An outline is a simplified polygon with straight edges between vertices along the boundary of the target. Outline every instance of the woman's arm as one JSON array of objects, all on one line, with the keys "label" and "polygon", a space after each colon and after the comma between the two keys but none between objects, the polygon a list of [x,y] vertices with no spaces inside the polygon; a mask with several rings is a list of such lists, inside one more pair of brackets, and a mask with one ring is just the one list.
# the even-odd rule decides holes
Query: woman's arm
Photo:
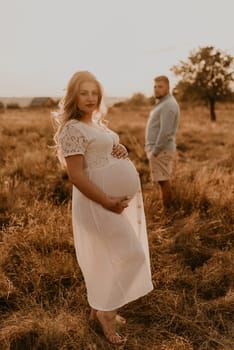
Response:
[{"label": "woman's arm", "polygon": [[69,178],[73,185],[77,187],[81,193],[82,193],[87,197],[95,202],[99,203],[101,205],[105,208],[112,211],[117,213],[121,213],[127,206],[121,201],[128,200],[126,196],[115,199],[112,198],[107,195],[88,179],[83,170],[84,160],[83,155],[73,155],[65,158],[66,161]]}]

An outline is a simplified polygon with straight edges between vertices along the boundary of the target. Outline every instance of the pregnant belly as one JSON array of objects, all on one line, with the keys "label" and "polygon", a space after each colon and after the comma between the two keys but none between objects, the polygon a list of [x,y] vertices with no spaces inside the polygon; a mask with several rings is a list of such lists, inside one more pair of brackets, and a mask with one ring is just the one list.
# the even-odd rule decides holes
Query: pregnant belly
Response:
[{"label": "pregnant belly", "polygon": [[127,159],[119,159],[106,167],[98,170],[93,173],[90,179],[95,182],[104,192],[110,196],[114,197],[127,196],[131,199],[136,193],[139,189],[139,177],[137,171],[135,167],[131,161]]}]

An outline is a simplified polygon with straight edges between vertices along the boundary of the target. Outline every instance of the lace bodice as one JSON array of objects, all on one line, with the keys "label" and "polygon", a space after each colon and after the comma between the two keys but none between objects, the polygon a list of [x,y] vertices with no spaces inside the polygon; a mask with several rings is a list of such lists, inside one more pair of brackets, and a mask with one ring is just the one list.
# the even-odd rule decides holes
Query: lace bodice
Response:
[{"label": "lace bodice", "polygon": [[79,121],[73,120],[69,120],[64,126],[59,136],[59,148],[60,152],[64,158],[72,155],[79,154],[84,155],[85,164],[85,168],[91,168],[102,167],[108,164],[109,162],[116,161],[116,158],[112,157],[111,153],[112,151],[113,145],[119,143],[119,137],[116,133],[104,126],[93,127],[85,123]]}]

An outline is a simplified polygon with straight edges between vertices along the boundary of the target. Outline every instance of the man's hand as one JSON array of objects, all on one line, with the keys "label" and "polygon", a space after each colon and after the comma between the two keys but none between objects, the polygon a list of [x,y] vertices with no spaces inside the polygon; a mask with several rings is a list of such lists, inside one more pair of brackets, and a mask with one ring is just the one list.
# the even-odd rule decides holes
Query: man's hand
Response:
[{"label": "man's hand", "polygon": [[121,144],[116,144],[114,145],[113,146],[112,153],[111,153],[113,157],[118,158],[127,158],[128,156],[128,152],[126,148]]}]

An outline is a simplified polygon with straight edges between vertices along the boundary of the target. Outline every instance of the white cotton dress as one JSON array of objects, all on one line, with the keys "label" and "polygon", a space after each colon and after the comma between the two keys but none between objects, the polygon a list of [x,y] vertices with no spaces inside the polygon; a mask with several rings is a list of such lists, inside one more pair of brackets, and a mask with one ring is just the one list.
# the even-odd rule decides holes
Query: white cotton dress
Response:
[{"label": "white cotton dress", "polygon": [[74,241],[78,263],[83,274],[87,290],[88,301],[91,307],[104,311],[114,310],[150,292],[153,288],[151,276],[149,252],[144,210],[139,175],[133,163],[128,159],[123,159],[114,158],[111,154],[113,145],[119,143],[119,136],[105,126],[92,126],[76,120],[70,120],[65,125],[60,133],[59,142],[61,152],[64,157],[80,154],[84,156],[85,173],[91,181],[107,194],[113,197],[118,197],[126,195],[130,198],[129,205],[120,215],[106,209],[99,204],[89,199],[74,186],[72,197],[72,218]]}]

